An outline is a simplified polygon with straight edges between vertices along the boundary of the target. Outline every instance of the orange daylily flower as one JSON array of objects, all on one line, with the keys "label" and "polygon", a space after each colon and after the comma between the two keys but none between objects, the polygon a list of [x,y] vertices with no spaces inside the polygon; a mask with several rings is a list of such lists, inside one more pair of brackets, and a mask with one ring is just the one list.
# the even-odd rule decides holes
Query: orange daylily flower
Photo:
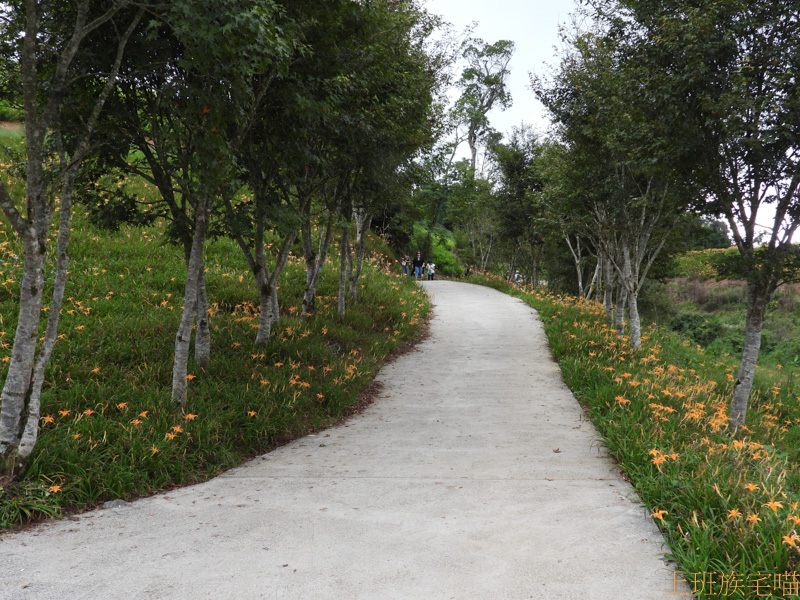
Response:
[{"label": "orange daylily flower", "polygon": [[650,517],[657,518],[663,522],[664,522],[663,516],[670,513],[664,510],[657,510],[649,515],[652,516]]},{"label": "orange daylily flower", "polygon": [[777,513],[777,508],[782,508],[783,504],[780,502],[776,501],[773,499],[769,502],[764,504],[763,506],[770,508],[775,513]]}]

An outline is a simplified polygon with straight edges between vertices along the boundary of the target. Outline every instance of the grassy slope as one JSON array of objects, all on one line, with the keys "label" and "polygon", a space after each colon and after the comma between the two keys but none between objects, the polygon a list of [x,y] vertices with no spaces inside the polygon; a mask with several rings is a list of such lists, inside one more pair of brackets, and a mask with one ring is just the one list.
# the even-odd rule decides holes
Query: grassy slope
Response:
[{"label": "grassy slope", "polygon": [[[797,369],[759,369],[744,435],[734,439],[727,433],[726,422],[736,363],[704,353],[688,340],[659,326],[648,328],[641,351],[633,351],[609,329],[601,306],[571,298],[511,290],[504,282],[492,278],[484,283],[520,297],[537,309],[545,325],[552,352],[561,365],[563,376],[605,440],[625,476],[632,482],[664,533],[680,570],[699,593],[702,574],[715,573],[715,583],[697,596],[704,598],[720,597],[757,598],[756,585],[773,598],[797,598],[791,574],[800,564],[798,529],[800,525],[800,388]],[[739,576],[739,591],[722,587],[721,573]]]},{"label": "grassy slope", "polygon": [[[212,368],[202,373],[191,364],[188,409],[179,410],[169,403],[173,344],[181,312],[185,266],[180,249],[165,244],[162,227],[126,228],[117,233],[94,230],[80,210],[74,221],[70,273],[57,344],[44,387],[40,439],[31,468],[20,485],[0,487],[0,529],[69,508],[81,508],[114,498],[129,498],[204,479],[287,440],[332,423],[351,410],[385,358],[418,335],[429,306],[426,297],[410,279],[383,270],[377,257],[366,265],[357,302],[341,322],[336,313],[338,273],[329,263],[318,290],[318,312],[310,319],[298,317],[304,279],[304,264],[298,256],[291,259],[279,285],[283,316],[266,347],[254,347],[258,295],[238,247],[229,240],[219,239],[208,244],[207,277],[212,311]],[[7,222],[0,215],[0,381],[4,380],[13,340],[21,265],[20,252]]]},{"label": "grassy slope", "polygon": [[[721,255],[732,252],[738,254],[736,250],[722,250],[714,249],[686,253],[676,260],[677,276],[665,284],[655,284],[645,298],[645,310],[649,310],[649,315],[706,348],[711,353],[737,360],[741,353],[744,330],[746,299],[746,282],[720,278],[714,265]],[[800,367],[800,284],[779,286],[770,305],[763,331],[760,361],[762,365]]]}]

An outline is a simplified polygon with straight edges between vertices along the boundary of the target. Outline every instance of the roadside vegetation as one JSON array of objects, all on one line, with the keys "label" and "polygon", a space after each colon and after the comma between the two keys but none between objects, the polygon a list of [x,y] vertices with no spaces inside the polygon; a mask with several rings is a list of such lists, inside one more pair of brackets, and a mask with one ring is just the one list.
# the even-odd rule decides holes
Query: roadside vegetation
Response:
[{"label": "roadside vegetation", "polygon": [[[310,318],[299,315],[306,275],[301,250],[295,247],[281,282],[282,315],[267,346],[254,346],[258,320],[258,298],[249,281],[250,274],[235,243],[222,237],[209,243],[206,263],[215,359],[206,372],[191,361],[188,375],[191,398],[185,409],[170,402],[173,335],[180,319],[185,263],[181,249],[167,243],[163,226],[123,227],[116,232],[94,229],[83,212],[75,217],[70,275],[56,350],[46,373],[38,445],[29,469],[20,481],[0,486],[0,528],[8,528],[70,509],[84,509],[115,498],[128,499],[203,480],[289,440],[337,422],[356,407],[382,361],[418,336],[428,311],[427,299],[411,279],[387,270],[390,263],[378,253],[388,251],[379,238],[371,238],[358,301],[351,305],[344,320],[337,313],[338,271],[330,262],[324,269],[317,296],[317,311]],[[6,220],[0,219],[0,371],[9,363],[22,260]]]},{"label": "roadside vegetation", "polygon": [[[499,276],[481,276],[468,279],[522,298],[540,313],[554,358],[559,362],[565,380],[597,428],[625,477],[631,482],[667,539],[672,557],[693,589],[703,589],[692,577],[716,577],[699,598],[720,597],[725,575],[731,597],[796,597],[796,582],[790,577],[800,564],[800,373],[790,366],[759,367],[756,373],[751,408],[738,435],[731,436],[728,414],[737,361],[704,350],[686,337],[660,325],[645,326],[641,349],[635,349],[610,326],[603,305],[579,297],[515,289]],[[739,592],[733,594],[732,576],[739,576]],[[753,593],[757,578],[761,578],[761,595]]]},{"label": "roadside vegetation", "polygon": [[[683,333],[695,343],[701,345],[711,354],[737,359],[742,353],[745,327],[747,292],[745,281],[726,277],[725,273],[730,263],[739,258],[736,248],[695,251],[682,254],[675,258],[675,275],[657,288],[663,299],[658,320],[675,330]],[[762,334],[759,362],[760,366],[800,368],[800,283],[788,283],[777,288],[768,306]]]}]

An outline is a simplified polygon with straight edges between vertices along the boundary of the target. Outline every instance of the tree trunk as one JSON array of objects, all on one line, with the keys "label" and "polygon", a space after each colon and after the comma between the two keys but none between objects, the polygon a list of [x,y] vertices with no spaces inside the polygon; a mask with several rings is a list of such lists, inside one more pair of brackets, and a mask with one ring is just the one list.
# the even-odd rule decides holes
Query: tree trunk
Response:
[{"label": "tree trunk", "polygon": [[317,287],[325,264],[332,239],[333,226],[335,218],[335,211],[330,211],[326,221],[324,234],[320,236],[318,251],[315,252],[310,225],[304,226],[302,234],[303,247],[306,266],[306,283],[302,305],[302,315],[307,316],[315,311],[315,300]]},{"label": "tree trunk", "polygon": [[341,228],[340,251],[340,270],[338,298],[338,315],[343,318],[346,312],[347,272],[348,257],[350,252],[349,245],[349,224],[344,224]]},{"label": "tree trunk", "polygon": [[350,301],[355,302],[357,298],[357,283],[361,275],[366,248],[366,234],[369,230],[371,223],[371,216],[366,210],[354,210],[357,231],[356,240],[356,249],[355,268],[353,269],[352,260],[349,260],[349,283]]},{"label": "tree trunk", "polygon": [[280,316],[277,288],[277,284],[289,258],[291,248],[297,237],[296,229],[285,237],[277,254],[274,268],[269,273],[266,261],[266,253],[263,240],[263,230],[260,239],[256,243],[256,270],[254,274],[259,292],[259,301],[260,309],[259,328],[255,343],[259,345],[267,343],[271,334],[271,328],[278,320]]},{"label": "tree trunk", "polygon": [[638,349],[641,347],[641,327],[640,318],[638,310],[638,289],[637,291],[629,292],[628,297],[629,328],[630,334],[630,343],[633,348]]},{"label": "tree trunk", "polygon": [[187,382],[189,353],[192,329],[197,313],[200,269],[203,263],[203,252],[209,226],[211,199],[203,198],[198,203],[193,231],[193,239],[185,286],[184,303],[181,321],[176,335],[172,385],[172,401],[181,406],[185,406],[187,401]]},{"label": "tree trunk", "polygon": [[771,295],[770,291],[761,289],[755,283],[748,283],[748,297],[745,332],[745,338],[740,367],[734,389],[730,412],[730,423],[735,433],[744,423],[748,406],[748,402],[753,383],[761,342],[761,335],[766,311]]},{"label": "tree trunk", "polygon": [[69,264],[69,256],[68,252],[70,237],[72,193],[75,174],[73,170],[66,173],[62,187],[59,211],[59,229],[57,247],[56,270],[43,343],[36,362],[24,430],[19,444],[18,461],[24,471],[31,456],[36,442],[38,438],[42,387],[45,380],[45,372],[57,340],[59,323],[62,309]]},{"label": "tree trunk", "polygon": [[614,317],[614,299],[613,295],[616,279],[610,259],[607,254],[603,254],[602,259],[603,281],[604,287],[603,304],[607,315],[609,326],[613,326],[615,322]]},{"label": "tree trunk", "polygon": [[45,247],[32,235],[24,241],[23,274],[20,286],[20,304],[18,321],[13,345],[11,358],[2,394],[2,408],[0,414],[0,473],[13,475],[17,469],[24,470],[24,462],[19,459],[20,442],[29,417],[31,390],[38,333],[39,319],[41,314],[44,280]]},{"label": "tree trunk", "polygon": [[592,299],[595,291],[600,284],[601,276],[601,268],[599,260],[595,266],[594,272],[592,278],[586,291],[585,297],[587,301]]},{"label": "tree trunk", "polygon": [[619,283],[615,286],[616,290],[617,301],[615,313],[615,327],[619,337],[624,337],[624,318],[627,298],[627,294],[621,285]]},{"label": "tree trunk", "polygon": [[206,286],[204,262],[201,262],[198,271],[197,277],[198,281],[197,286],[197,304],[195,342],[195,361],[199,368],[206,370],[210,368],[211,356],[211,344],[210,321],[208,299]]},{"label": "tree trunk", "polygon": [[580,297],[584,297],[583,274],[582,270],[583,262],[582,250],[580,241],[580,237],[576,237],[576,242],[574,246],[573,245],[569,235],[565,233],[564,238],[572,255],[577,277],[578,292]]},{"label": "tree trunk", "polygon": [[628,304],[629,321],[630,343],[632,347],[637,349],[641,347],[641,329],[638,306],[639,279],[634,270],[634,266],[631,255],[631,248],[626,237],[624,235],[621,241],[622,267],[621,273],[619,277],[622,291],[622,295]]}]

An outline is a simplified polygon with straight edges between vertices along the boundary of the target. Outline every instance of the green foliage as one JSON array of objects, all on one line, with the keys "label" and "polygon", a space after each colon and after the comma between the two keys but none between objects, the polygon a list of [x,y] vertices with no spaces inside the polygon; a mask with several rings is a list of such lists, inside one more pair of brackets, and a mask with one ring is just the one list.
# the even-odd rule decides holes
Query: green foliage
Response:
[{"label": "green foliage", "polygon": [[721,277],[717,267],[722,260],[727,260],[728,256],[738,255],[738,251],[735,247],[726,249],[713,249],[689,251],[675,256],[673,260],[674,265],[673,268],[674,275],[680,277],[692,277],[704,279]]},{"label": "green foliage", "polygon": [[436,270],[438,274],[451,277],[459,277],[463,275],[464,269],[458,257],[454,252],[456,247],[453,233],[442,227],[429,230],[421,224],[414,224],[413,249],[408,253],[412,258],[416,251],[420,251],[425,260],[432,259],[436,265]]},{"label": "green foliage", "polygon": [[688,311],[680,313],[673,318],[670,325],[671,329],[684,335],[695,343],[705,347],[718,338],[723,331],[723,327],[719,320],[712,315],[703,314],[697,312]]},{"label": "green foliage", "polygon": [[14,106],[11,106],[7,101],[0,100],[0,121],[8,122],[11,121],[21,121],[24,117],[24,112],[20,109]]},{"label": "green foliage", "polygon": [[[334,423],[355,406],[360,395],[388,355],[416,337],[429,308],[424,293],[410,280],[384,270],[388,261],[376,254],[367,260],[358,302],[349,306],[346,320],[338,318],[336,307],[338,272],[328,264],[319,288],[318,312],[311,318],[300,318],[299,307],[305,279],[303,261],[293,256],[279,285],[283,314],[268,346],[253,346],[258,302],[238,246],[224,237],[209,243],[206,262],[214,349],[211,368],[203,373],[191,364],[190,399],[185,411],[170,403],[172,350],[180,313],[185,262],[181,251],[165,243],[163,224],[115,231],[93,229],[82,212],[75,218],[71,268],[60,332],[61,336],[48,369],[43,395],[40,437],[28,472],[20,482],[0,487],[0,529],[117,498],[131,498],[205,479],[288,440]],[[21,267],[20,250],[5,220],[0,219],[0,376],[5,375],[15,323]]]}]

